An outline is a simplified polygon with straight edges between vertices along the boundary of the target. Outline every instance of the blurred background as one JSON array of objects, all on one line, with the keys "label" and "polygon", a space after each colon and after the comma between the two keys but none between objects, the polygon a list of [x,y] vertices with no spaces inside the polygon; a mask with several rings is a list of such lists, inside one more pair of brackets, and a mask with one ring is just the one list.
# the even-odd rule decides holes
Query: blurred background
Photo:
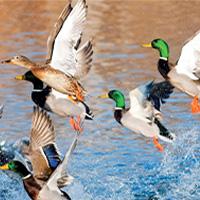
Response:
[{"label": "blurred background", "polygon": [[[150,42],[156,38],[162,38],[168,42],[170,49],[170,61],[175,62],[179,58],[184,41],[193,35],[200,27],[200,1],[180,1],[170,0],[166,1],[150,0],[87,0],[88,6],[88,16],[84,34],[84,41],[92,38],[94,46],[94,56],[93,67],[84,84],[88,92],[87,102],[91,107],[95,115],[94,121],[85,123],[85,129],[69,166],[71,174],[75,177],[75,182],[66,189],[73,200],[101,200],[105,199],[114,200],[147,200],[151,199],[176,200],[180,199],[189,200],[198,200],[200,196],[200,175],[199,115],[191,115],[190,110],[191,98],[176,90],[169,101],[162,108],[164,118],[163,123],[178,136],[175,144],[165,144],[165,153],[159,153],[153,146],[152,141],[136,134],[117,124],[113,117],[114,102],[110,100],[101,100],[96,97],[114,88],[122,90],[127,97],[127,106],[129,105],[128,92],[137,86],[150,80],[159,81],[163,80],[157,69],[157,63],[159,56],[157,51],[150,49],[144,49],[139,45]],[[47,37],[66,2],[65,0],[46,0],[42,1],[24,0],[0,0],[0,60],[6,59],[17,54],[22,54],[37,62],[45,62]],[[31,126],[32,103],[31,98],[32,85],[28,82],[15,80],[14,76],[25,73],[26,69],[17,66],[7,65],[0,65],[0,102],[5,104],[4,114],[0,124],[0,141],[14,142],[22,137],[27,137]],[[20,178],[16,174],[0,172],[0,178],[2,183],[0,187],[0,199],[5,200],[14,199],[19,200],[28,198],[23,188]],[[74,133],[69,126],[68,120],[52,114],[52,117],[56,127],[58,145],[64,155],[72,140]]]}]

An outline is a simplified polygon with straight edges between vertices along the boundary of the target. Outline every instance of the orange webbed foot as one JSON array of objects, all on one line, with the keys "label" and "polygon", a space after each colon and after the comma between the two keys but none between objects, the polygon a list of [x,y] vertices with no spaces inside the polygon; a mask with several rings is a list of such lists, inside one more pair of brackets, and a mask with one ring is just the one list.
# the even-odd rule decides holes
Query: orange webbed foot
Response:
[{"label": "orange webbed foot", "polygon": [[191,104],[191,111],[192,113],[196,113],[200,112],[200,106],[198,102],[198,98],[199,97],[195,96]]},{"label": "orange webbed foot", "polygon": [[83,128],[81,128],[81,119],[79,115],[76,121],[74,118],[75,117],[70,117],[70,124],[75,131],[82,132],[83,130]]},{"label": "orange webbed foot", "polygon": [[161,152],[163,152],[164,148],[159,142],[158,139],[159,138],[153,137],[153,142],[155,147]]}]

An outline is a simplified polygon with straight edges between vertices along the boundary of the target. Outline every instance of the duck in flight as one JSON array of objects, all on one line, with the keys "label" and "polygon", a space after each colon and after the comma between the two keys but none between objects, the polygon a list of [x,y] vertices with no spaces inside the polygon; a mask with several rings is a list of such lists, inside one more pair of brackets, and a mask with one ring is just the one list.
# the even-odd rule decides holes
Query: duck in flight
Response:
[{"label": "duck in flight", "polygon": [[[48,38],[47,45],[47,52],[46,63],[41,65],[34,62],[24,56],[16,56],[10,59],[3,61],[3,63],[10,63],[30,69],[24,75],[15,77],[19,80],[25,79],[33,83],[34,87],[32,94],[32,98],[35,103],[44,109],[65,117],[70,115],[70,124],[75,130],[82,131],[81,125],[84,119],[92,119],[93,117],[92,112],[84,101],[85,90],[82,86],[80,82],[87,75],[91,68],[93,51],[91,41],[88,41],[80,47],[82,34],[87,14],[87,6],[85,0],[79,0],[73,9],[70,3],[66,5],[58,19],[51,33]],[[43,88],[43,83],[47,84],[47,87]],[[77,115],[77,121],[75,118]]]},{"label": "duck in flight", "polygon": [[99,96],[102,98],[109,98],[115,101],[116,104],[114,112],[114,116],[117,122],[131,130],[135,132],[143,135],[147,137],[153,138],[153,142],[155,146],[159,151],[163,151],[163,146],[157,140],[160,139],[167,142],[171,142],[175,139],[175,135],[169,132],[167,128],[160,122],[161,116],[160,108],[161,104],[165,103],[165,99],[169,98],[170,94],[173,92],[173,88],[169,82],[165,81],[166,82],[155,83],[152,81],[147,83],[136,88],[129,93],[130,101],[130,108],[126,108],[125,103],[125,98],[122,92],[118,90],[110,90],[107,94]]},{"label": "duck in flight", "polygon": [[169,47],[167,43],[167,42],[162,39],[154,39],[151,43],[147,44],[144,44],[143,47],[150,47],[155,49],[159,51],[160,57],[158,61],[158,69],[162,76],[172,84],[173,86],[189,95],[189,96],[193,97],[193,100],[191,104],[191,111],[192,113],[196,113],[200,112],[199,97],[200,99],[200,32],[195,33],[190,39],[188,39],[182,49],[181,54],[176,64],[175,65],[170,63],[169,62]]},{"label": "duck in flight", "polygon": [[45,200],[49,199],[62,200],[69,200],[71,199],[68,194],[60,189],[61,188],[71,183],[73,179],[67,172],[66,168],[67,168],[69,158],[74,150],[77,144],[79,133],[77,133],[69,149],[66,153],[63,160],[62,160],[55,142],[55,137],[56,135],[53,123],[47,113],[43,110],[39,109],[39,107],[34,107],[32,119],[32,127],[30,132],[30,136],[27,154],[25,156],[31,161],[32,171],[25,166],[24,163],[18,160],[11,160],[0,167],[1,170],[9,170],[13,171],[17,173],[21,176],[23,181],[24,187],[30,198],[34,200]]}]

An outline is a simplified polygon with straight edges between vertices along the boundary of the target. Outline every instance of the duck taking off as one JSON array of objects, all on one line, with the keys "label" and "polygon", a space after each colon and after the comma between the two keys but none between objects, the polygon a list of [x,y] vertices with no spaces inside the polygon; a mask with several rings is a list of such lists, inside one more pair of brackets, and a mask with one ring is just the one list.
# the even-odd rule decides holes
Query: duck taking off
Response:
[{"label": "duck taking off", "polygon": [[[75,101],[79,100],[83,102],[84,98],[85,91],[79,82],[77,74],[75,74],[76,68],[83,63],[76,63],[76,56],[74,48],[79,40],[81,36],[83,28],[84,23],[86,19],[87,11],[87,6],[85,0],[79,0],[73,9],[71,8],[71,4],[67,5],[67,6],[64,12],[62,12],[55,26],[55,30],[56,34],[51,34],[48,39],[47,48],[52,48],[52,50],[47,50],[51,56],[51,62],[46,64],[38,64],[32,61],[26,57],[19,55],[7,60],[3,61],[3,63],[9,63],[21,66],[27,68],[39,79],[57,91],[61,93],[69,95],[70,98]],[[74,74],[69,73],[69,69],[74,68],[73,70]],[[63,16],[64,15],[65,20],[63,23]],[[52,46],[51,40],[54,40]],[[49,62],[49,57],[47,61]]]},{"label": "duck taking off", "polygon": [[158,61],[158,69],[162,76],[178,89],[184,92],[190,96],[194,98],[191,104],[191,109],[192,113],[195,113],[200,112],[200,106],[198,102],[198,100],[200,97],[200,32],[198,32],[188,40],[187,41],[183,47],[181,53],[179,60],[178,60],[176,65],[173,65],[168,62],[169,56],[169,47],[167,43],[162,39],[155,39],[149,44],[144,44],[143,47],[151,47],[158,50],[160,55],[160,57]]},{"label": "duck taking off", "polygon": [[[74,129],[80,131],[82,130],[81,125],[84,119],[92,119],[93,117],[92,113],[84,101],[85,91],[80,82],[88,73],[90,71],[92,64],[92,60],[93,50],[91,41],[88,41],[80,47],[81,40],[84,24],[87,14],[87,6],[85,0],[79,0],[73,9],[70,3],[67,4],[58,19],[47,41],[47,51],[46,64],[39,65],[39,64],[33,62],[24,56],[17,56],[2,62],[6,63],[10,63],[22,66],[28,68],[30,71],[21,76],[17,76],[16,79],[29,81],[33,83],[34,87],[32,94],[32,99],[36,104],[45,109],[65,117],[70,116],[70,123]],[[47,83],[48,87],[43,88],[43,83]],[[75,120],[74,116],[77,116],[77,120]]]},{"label": "duck taking off", "polygon": [[9,170],[13,171],[17,173],[22,177],[23,181],[24,187],[31,199],[36,200],[47,200],[51,199],[60,200],[69,200],[71,199],[68,194],[59,189],[65,186],[70,184],[73,179],[67,172],[66,170],[69,158],[76,146],[79,137],[79,133],[77,133],[69,149],[66,153],[63,160],[62,160],[55,142],[55,133],[54,126],[50,118],[44,110],[40,110],[39,107],[34,107],[34,110],[32,120],[32,127],[30,133],[30,137],[28,146],[26,146],[27,151],[25,156],[31,161],[32,171],[25,166],[24,162],[17,160],[12,160],[5,164],[0,167],[1,170]]},{"label": "duck taking off", "polygon": [[135,132],[144,135],[144,136],[153,138],[154,145],[159,151],[163,151],[163,147],[158,141],[158,137],[162,140],[167,142],[171,142],[175,139],[175,135],[169,132],[160,122],[161,116],[160,108],[161,104],[165,103],[165,99],[169,98],[170,94],[173,92],[173,88],[169,82],[165,81],[166,82],[155,83],[152,81],[140,86],[133,90],[129,92],[130,102],[130,108],[125,108],[125,98],[122,92],[118,90],[111,90],[108,94],[100,96],[100,98],[110,98],[115,101],[116,104],[114,114],[115,119],[122,125]]}]

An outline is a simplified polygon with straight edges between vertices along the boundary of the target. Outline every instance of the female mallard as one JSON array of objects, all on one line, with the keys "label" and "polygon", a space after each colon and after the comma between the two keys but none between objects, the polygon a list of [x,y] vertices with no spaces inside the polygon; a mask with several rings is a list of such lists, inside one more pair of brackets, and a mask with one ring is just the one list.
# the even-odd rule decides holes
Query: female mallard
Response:
[{"label": "female mallard", "polygon": [[157,39],[153,40],[150,44],[145,44],[142,46],[146,47],[150,47],[154,48],[158,50],[160,54],[160,57],[158,63],[158,69],[161,74],[165,79],[170,81],[173,86],[184,92],[190,96],[194,97],[194,98],[191,104],[191,109],[193,113],[195,113],[200,112],[200,106],[198,102],[198,100],[200,96],[200,61],[200,33],[198,32],[190,39],[187,42],[183,47],[182,50],[181,55],[176,65],[172,68],[168,61],[169,55],[169,49],[168,45],[165,41],[161,39]]},{"label": "female mallard", "polygon": [[78,137],[78,133],[76,136],[62,162],[58,152],[57,147],[55,143],[55,134],[54,127],[51,120],[45,111],[41,111],[38,107],[34,109],[32,122],[32,126],[30,134],[30,141],[28,155],[27,155],[31,162],[32,167],[33,171],[31,173],[22,162],[15,160],[9,162],[0,167],[0,169],[5,170],[11,170],[17,173],[22,177],[25,189],[31,198],[31,199],[36,200],[38,199],[43,200],[52,199],[59,200],[70,199],[69,195],[59,189],[61,187],[68,185],[72,181],[72,177],[66,173],[66,168],[68,161],[69,157],[75,148],[77,143]]},{"label": "female mallard", "polygon": [[27,68],[32,71],[35,77],[36,77],[58,92],[68,95],[71,100],[75,103],[77,101],[83,101],[85,93],[86,92],[82,86],[79,81],[80,77],[79,72],[88,71],[91,66],[91,60],[90,56],[85,59],[82,55],[83,53],[81,49],[76,49],[76,46],[80,39],[82,32],[84,23],[86,19],[87,11],[87,6],[85,0],[79,0],[72,10],[71,4],[67,5],[61,14],[56,24],[54,29],[50,35],[48,39],[47,49],[48,53],[47,57],[46,64],[38,64],[30,60],[24,56],[15,56],[8,60],[3,61],[3,63],[9,63],[21,66]]},{"label": "female mallard", "polygon": [[[31,71],[22,76],[17,76],[17,79],[25,79],[32,82],[34,85],[34,89],[32,95],[34,102],[41,107],[62,116],[71,116],[70,123],[75,130],[81,131],[81,123],[85,117],[88,119],[93,119],[92,113],[87,105],[83,101],[83,95],[84,91],[79,81],[85,77],[91,68],[93,50],[92,49],[92,45],[90,41],[86,42],[83,46],[79,48],[81,41],[82,30],[87,14],[87,8],[85,0],[79,0],[75,7],[72,10],[71,4],[67,5],[62,12],[57,21],[57,22],[48,39],[46,65],[39,65],[34,63],[24,56],[16,56],[10,60],[4,61],[5,62],[20,65],[29,68]],[[49,87],[43,88],[43,82],[47,84]],[[74,120],[74,116],[78,116],[78,120]]]},{"label": "female mallard", "polygon": [[168,142],[175,140],[175,135],[171,133],[163,126],[159,120],[161,116],[160,107],[162,103],[165,103],[165,99],[169,98],[170,95],[173,91],[173,87],[167,81],[163,82],[154,84],[153,81],[136,88],[129,93],[130,99],[130,108],[126,109],[125,106],[125,99],[123,94],[118,90],[111,90],[108,94],[100,96],[102,98],[110,98],[114,100],[116,104],[114,115],[115,119],[122,125],[137,133],[139,133],[147,137],[152,137],[155,147],[162,151],[163,149],[162,145],[158,142],[158,138]]},{"label": "female mallard", "polygon": [[[91,110],[90,109],[87,104],[82,101],[78,101],[77,103],[74,103],[68,99],[65,95],[60,94],[48,86],[44,88],[44,85],[42,81],[35,77],[31,71],[27,71],[24,75],[16,76],[17,81],[18,80],[26,80],[33,83],[33,89],[31,94],[32,100],[33,100],[35,104],[48,111],[58,114],[59,116],[66,117],[70,116],[70,123],[75,130],[81,131],[82,129],[80,124],[84,119],[91,120],[93,119],[93,115]],[[91,48],[91,44],[92,43],[88,42],[84,49],[84,52],[90,52]],[[77,115],[79,119],[75,120],[75,118]]]}]

